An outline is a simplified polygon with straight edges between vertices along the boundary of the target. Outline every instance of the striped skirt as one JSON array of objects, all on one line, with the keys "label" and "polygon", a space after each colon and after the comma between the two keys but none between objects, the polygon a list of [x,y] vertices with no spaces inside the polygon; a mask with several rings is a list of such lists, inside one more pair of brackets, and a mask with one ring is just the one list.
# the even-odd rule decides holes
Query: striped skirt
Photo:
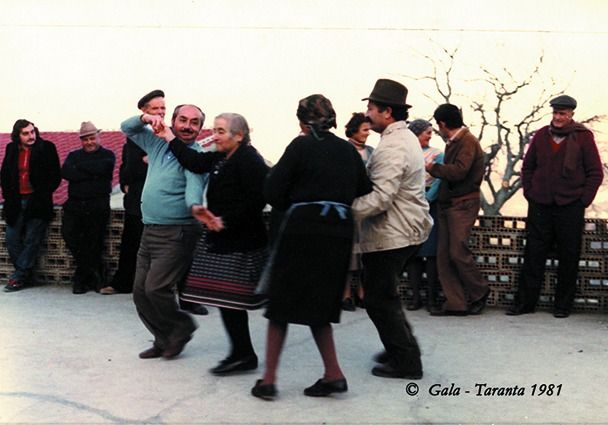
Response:
[{"label": "striped skirt", "polygon": [[262,307],[266,301],[265,295],[254,293],[268,256],[267,247],[245,252],[221,253],[209,252],[203,238],[198,241],[193,261],[183,290],[179,297],[184,300],[195,303],[242,310],[250,310]]}]

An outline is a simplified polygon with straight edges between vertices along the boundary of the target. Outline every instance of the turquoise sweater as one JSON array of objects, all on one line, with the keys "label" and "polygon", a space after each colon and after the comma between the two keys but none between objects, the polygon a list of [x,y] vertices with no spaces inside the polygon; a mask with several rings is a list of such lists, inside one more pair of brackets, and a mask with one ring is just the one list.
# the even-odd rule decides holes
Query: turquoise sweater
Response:
[{"label": "turquoise sweater", "polygon": [[[135,116],[124,121],[121,125],[121,131],[148,154],[148,170],[142,194],[142,203],[141,207],[144,224],[178,225],[196,223],[196,220],[192,217],[190,209],[193,204],[202,204],[203,189],[205,181],[204,177],[185,170],[179,163],[169,148],[169,144],[155,135],[150,127],[142,123],[139,116]],[[193,143],[190,147],[196,150],[200,150],[198,143]]]}]

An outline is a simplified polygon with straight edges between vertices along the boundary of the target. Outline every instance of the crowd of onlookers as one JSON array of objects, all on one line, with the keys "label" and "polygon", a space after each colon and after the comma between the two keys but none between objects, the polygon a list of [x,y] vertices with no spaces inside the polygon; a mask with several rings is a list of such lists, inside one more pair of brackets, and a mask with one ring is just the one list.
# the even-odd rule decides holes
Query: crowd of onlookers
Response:
[{"label": "crowd of onlookers", "polygon": [[[138,316],[154,338],[152,346],[138,354],[141,359],[177,357],[190,340],[197,326],[190,313],[207,314],[206,306],[217,306],[230,343],[228,354],[210,372],[220,376],[256,369],[259,363],[250,336],[247,311],[264,307],[268,324],[263,375],[250,391],[254,396],[267,400],[275,399],[278,364],[290,323],[309,326],[325,367],[322,377],[303,391],[306,396],[323,396],[348,391],[347,381],[337,359],[331,323],[338,323],[341,311],[363,306],[376,328],[383,347],[371,372],[378,377],[420,379],[423,373],[419,346],[407,321],[397,289],[402,272],[407,270],[412,296],[405,309],[416,310],[422,307],[421,287],[426,274],[426,305],[432,316],[481,315],[491,292],[467,243],[480,208],[480,187],[487,170],[479,141],[465,125],[460,108],[451,104],[439,105],[432,114],[435,125],[424,119],[409,120],[408,88],[394,80],[379,79],[366,99],[366,113],[354,113],[345,127],[346,141],[333,133],[337,117],[329,99],[319,93],[300,99],[296,111],[301,133],[289,143],[278,163],[271,168],[251,143],[248,121],[238,113],[222,113],[213,119],[213,146],[202,146],[195,142],[207,118],[201,108],[193,104],[178,105],[167,123],[164,93],[157,89],[145,95],[136,104],[141,113],[125,120],[120,127],[127,138],[123,147],[120,179],[125,211],[118,268],[111,280],[106,280],[102,262],[103,240],[110,213],[110,192],[116,156],[100,144],[99,131],[91,121],[83,122],[78,133],[83,147],[70,153],[61,166],[54,144],[41,138],[35,124],[23,118],[15,122],[2,164],[0,180],[4,199],[3,216],[7,224],[6,244],[14,270],[3,291],[13,293],[31,284],[32,272],[53,211],[52,196],[62,178],[68,181],[68,198],[63,206],[62,235],[77,267],[72,279],[73,294],[95,290],[105,295],[132,292]],[[604,176],[592,131],[573,120],[576,100],[564,94],[550,101],[553,112],[550,124],[535,132],[524,159],[521,173],[524,195],[529,203],[524,261],[515,302],[507,315],[533,314],[538,300],[548,251],[556,246],[559,263],[553,313],[556,318],[569,317],[574,299],[585,208],[591,204]],[[382,136],[375,150],[365,143],[371,129]],[[428,144],[435,133],[445,141],[445,152]],[[268,231],[262,214],[267,203],[272,207]],[[352,289],[349,273],[359,274],[361,285]],[[437,303],[440,288],[446,301]]]}]

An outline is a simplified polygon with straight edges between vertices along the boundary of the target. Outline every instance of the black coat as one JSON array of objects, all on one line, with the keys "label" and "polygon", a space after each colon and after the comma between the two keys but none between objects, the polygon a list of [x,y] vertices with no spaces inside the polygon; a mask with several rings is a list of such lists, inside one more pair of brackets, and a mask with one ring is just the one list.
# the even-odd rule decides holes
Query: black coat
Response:
[{"label": "black coat", "polygon": [[123,200],[124,209],[127,214],[142,217],[141,208],[141,199],[143,188],[145,182],[148,166],[143,160],[143,157],[147,155],[142,149],[129,139],[126,142],[123,146],[122,153],[122,161],[119,172],[120,185],[123,192],[125,191],[125,186],[128,186],[128,190],[125,194]]},{"label": "black coat", "polygon": [[260,248],[267,244],[267,233],[262,213],[266,204],[263,194],[264,182],[269,169],[264,160],[254,147],[248,144],[241,145],[228,160],[223,153],[215,152],[211,153],[197,152],[189,148],[181,140],[176,139],[169,144],[171,149],[182,166],[195,173],[209,173],[209,180],[207,192],[208,208],[213,214],[222,218],[225,229],[219,232],[208,232],[206,241],[210,251],[219,253],[242,252]]},{"label": "black coat", "polygon": [[[27,208],[24,212],[24,217],[51,220],[53,216],[53,193],[58,187],[61,181],[60,164],[56,148],[53,143],[39,138],[31,148],[29,177],[33,192],[30,196],[30,201]],[[13,225],[17,220],[21,212],[21,196],[19,192],[19,173],[18,169],[19,149],[19,143],[12,142],[7,144],[5,154],[0,173],[0,180],[4,202],[2,215],[8,225]]]}]

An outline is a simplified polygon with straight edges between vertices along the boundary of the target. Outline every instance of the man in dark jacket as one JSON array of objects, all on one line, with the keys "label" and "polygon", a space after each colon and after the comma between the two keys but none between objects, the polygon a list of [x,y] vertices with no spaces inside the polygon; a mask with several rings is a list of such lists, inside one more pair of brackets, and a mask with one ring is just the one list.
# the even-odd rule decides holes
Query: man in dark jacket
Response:
[{"label": "man in dark jacket", "polygon": [[522,184],[525,198],[529,201],[527,220],[527,238],[516,303],[507,311],[507,315],[519,315],[534,312],[544,280],[545,264],[548,251],[555,245],[559,264],[554,299],[554,318],[564,318],[569,316],[575,295],[585,210],[592,202],[603,179],[602,165],[593,134],[589,129],[573,120],[574,110],[577,105],[576,99],[562,94],[549,102],[553,110],[551,123],[537,131],[531,141],[522,166]]},{"label": "man in dark jacket", "polygon": [[469,314],[480,314],[485,307],[490,291],[487,280],[483,277],[476,265],[475,259],[468,245],[468,240],[480,208],[480,188],[484,171],[484,154],[478,139],[465,127],[459,107],[451,104],[442,104],[434,111],[434,118],[437,123],[439,132],[447,143],[443,164],[427,164],[426,169],[434,177],[442,179],[439,190],[437,265],[440,281],[446,301],[441,309],[432,310],[430,315],[437,316],[449,315],[462,316]]},{"label": "man in dark jacket", "polygon": [[37,128],[28,120],[20,119],[15,122],[11,135],[11,141],[7,146],[1,169],[1,184],[4,201],[2,215],[7,224],[6,243],[10,258],[15,270],[4,289],[5,292],[13,292],[21,289],[30,282],[32,270],[36,262],[40,244],[45,235],[48,224],[53,216],[53,204],[52,195],[61,182],[59,158],[54,144],[40,138]]},{"label": "man in dark jacket", "polygon": [[73,279],[73,294],[80,294],[85,293],[90,289],[100,290],[104,285],[103,279],[102,258],[105,234],[110,212],[110,196],[115,157],[113,152],[100,146],[99,130],[90,122],[82,122],[80,130],[80,139],[82,143],[82,148],[69,153],[62,167],[61,176],[69,182],[68,191],[68,199],[63,207],[62,234],[67,246],[76,261],[76,269]]}]

